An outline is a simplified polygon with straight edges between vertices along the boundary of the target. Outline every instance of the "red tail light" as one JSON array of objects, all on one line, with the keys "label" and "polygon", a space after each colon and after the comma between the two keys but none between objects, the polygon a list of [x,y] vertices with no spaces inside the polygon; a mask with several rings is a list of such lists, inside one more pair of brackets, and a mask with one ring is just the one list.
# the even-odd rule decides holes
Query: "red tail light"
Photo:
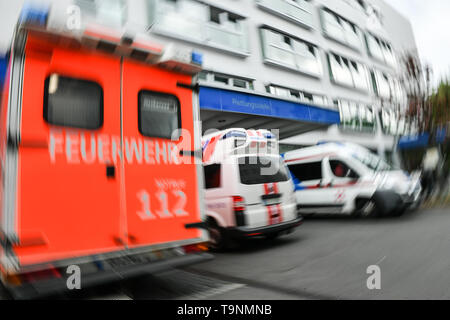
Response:
[{"label": "red tail light", "polygon": [[243,197],[239,196],[233,196],[233,204],[234,212],[241,212],[245,211],[245,202]]},{"label": "red tail light", "polygon": [[233,196],[233,208],[235,216],[236,224],[238,226],[246,226],[245,209],[246,205],[245,204],[244,198],[240,196]]}]

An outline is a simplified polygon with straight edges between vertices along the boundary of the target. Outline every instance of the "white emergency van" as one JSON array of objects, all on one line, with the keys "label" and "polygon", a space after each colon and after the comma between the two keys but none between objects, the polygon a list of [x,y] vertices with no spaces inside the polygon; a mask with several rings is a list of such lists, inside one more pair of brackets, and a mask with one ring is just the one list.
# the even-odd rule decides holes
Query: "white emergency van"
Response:
[{"label": "white emergency van", "polygon": [[278,151],[278,142],[275,136],[267,130],[230,129],[203,136],[202,141],[206,191],[205,195],[212,248],[219,249],[225,248],[234,240],[250,237],[258,237],[262,236],[273,239],[284,233],[289,233],[302,223],[302,217],[297,215],[294,186],[286,166]]},{"label": "white emergency van", "polygon": [[416,204],[420,200],[421,187],[419,179],[409,176],[406,172],[392,166],[367,149],[355,144],[343,143],[325,143],[319,145],[289,152],[284,155],[285,160],[294,181],[299,212],[303,214],[348,214],[366,216],[401,215],[407,208]]}]

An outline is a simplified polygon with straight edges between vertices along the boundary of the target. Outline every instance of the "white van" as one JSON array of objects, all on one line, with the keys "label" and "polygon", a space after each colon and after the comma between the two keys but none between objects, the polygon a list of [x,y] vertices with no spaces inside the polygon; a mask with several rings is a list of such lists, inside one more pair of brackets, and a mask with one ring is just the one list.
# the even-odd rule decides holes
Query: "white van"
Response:
[{"label": "white van", "polygon": [[294,181],[299,212],[303,214],[317,213],[322,214],[347,214],[367,216],[400,215],[409,207],[416,204],[420,200],[421,186],[418,177],[412,177],[402,170],[394,168],[369,150],[358,145],[346,143],[327,143],[315,146],[288,152],[283,156]]},{"label": "white van", "polygon": [[294,186],[287,168],[278,152],[278,143],[276,137],[266,130],[229,129],[204,136],[202,141],[205,178],[205,195],[212,248],[219,249],[226,247],[234,240],[241,238],[264,236],[268,238],[275,238],[281,234],[290,232],[302,223],[302,218],[297,215]]}]

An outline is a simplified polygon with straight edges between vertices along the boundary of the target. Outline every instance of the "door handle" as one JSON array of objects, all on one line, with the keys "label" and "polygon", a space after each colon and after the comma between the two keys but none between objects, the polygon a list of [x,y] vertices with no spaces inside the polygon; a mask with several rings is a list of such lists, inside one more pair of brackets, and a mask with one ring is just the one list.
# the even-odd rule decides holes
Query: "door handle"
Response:
[{"label": "door handle", "polygon": [[201,150],[180,150],[179,154],[180,156],[195,157],[201,159],[203,159],[203,151]]},{"label": "door handle", "polygon": [[115,177],[115,166],[108,165],[107,167],[106,165],[106,175],[108,179],[114,179]]}]

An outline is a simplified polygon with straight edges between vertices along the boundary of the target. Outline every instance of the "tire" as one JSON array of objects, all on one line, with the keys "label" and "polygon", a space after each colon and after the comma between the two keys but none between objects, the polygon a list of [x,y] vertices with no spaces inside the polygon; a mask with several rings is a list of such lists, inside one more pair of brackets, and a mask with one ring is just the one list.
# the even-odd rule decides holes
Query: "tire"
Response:
[{"label": "tire", "polygon": [[209,243],[209,248],[213,251],[221,251],[227,248],[227,245],[228,241],[224,229],[220,227],[214,219],[210,218],[209,220],[208,218],[208,228],[210,240]]},{"label": "tire", "polygon": [[12,296],[10,294],[1,282],[0,280],[0,300],[12,300]]},{"label": "tire", "polygon": [[391,213],[391,216],[396,217],[400,217],[404,215],[407,209],[406,207],[403,207],[399,208],[395,210]]},{"label": "tire", "polygon": [[378,217],[380,216],[380,212],[377,203],[372,199],[358,199],[357,202],[357,214],[359,217],[366,218]]}]

